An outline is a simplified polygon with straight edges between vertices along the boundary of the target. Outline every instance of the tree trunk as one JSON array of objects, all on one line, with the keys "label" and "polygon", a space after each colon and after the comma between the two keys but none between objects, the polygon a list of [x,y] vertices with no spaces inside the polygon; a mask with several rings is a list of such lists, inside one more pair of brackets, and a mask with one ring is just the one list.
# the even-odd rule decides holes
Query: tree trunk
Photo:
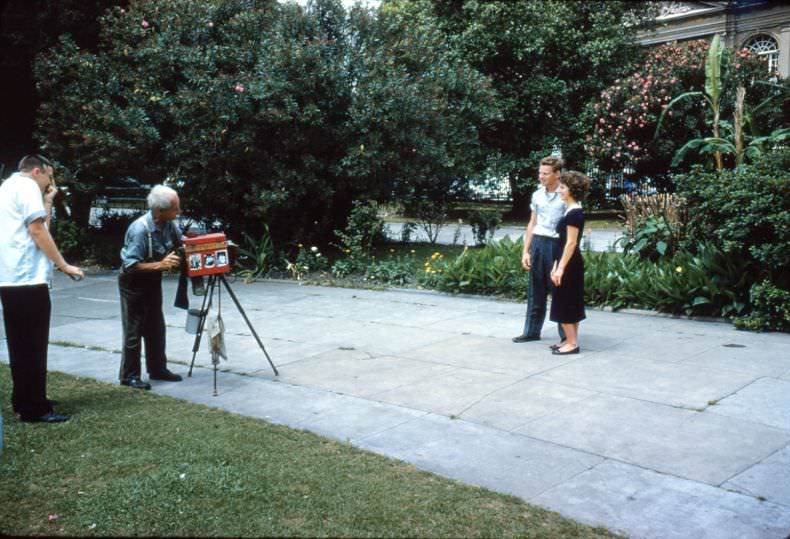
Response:
[{"label": "tree trunk", "polygon": [[94,197],[93,192],[83,192],[75,190],[71,195],[70,200],[71,219],[82,228],[86,229],[89,225],[91,208]]},{"label": "tree trunk", "polygon": [[[714,109],[713,132],[715,138],[720,138],[719,129],[719,124],[720,114],[718,108]],[[721,152],[717,151],[714,153],[716,163],[717,171],[722,171],[723,167],[723,163],[722,156]]]},{"label": "tree trunk", "polygon": [[734,115],[734,134],[736,154],[736,166],[740,166],[743,162],[744,158],[744,136],[743,132],[744,122],[744,108],[746,88],[742,86],[738,86],[736,93],[736,97]]},{"label": "tree trunk", "polygon": [[519,184],[517,174],[511,173],[508,177],[512,199],[512,206],[510,212],[505,216],[509,219],[516,219],[520,220],[529,218],[530,214],[529,205],[531,197],[529,190],[524,190]]}]

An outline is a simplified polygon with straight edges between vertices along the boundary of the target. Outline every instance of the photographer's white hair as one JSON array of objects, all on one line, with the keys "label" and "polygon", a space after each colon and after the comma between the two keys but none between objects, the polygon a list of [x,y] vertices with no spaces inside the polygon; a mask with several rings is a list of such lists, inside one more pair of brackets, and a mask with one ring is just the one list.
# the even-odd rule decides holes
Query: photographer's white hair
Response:
[{"label": "photographer's white hair", "polygon": [[152,188],[147,197],[147,202],[149,209],[169,210],[173,205],[174,201],[178,196],[176,191],[169,187],[162,185],[157,185]]}]

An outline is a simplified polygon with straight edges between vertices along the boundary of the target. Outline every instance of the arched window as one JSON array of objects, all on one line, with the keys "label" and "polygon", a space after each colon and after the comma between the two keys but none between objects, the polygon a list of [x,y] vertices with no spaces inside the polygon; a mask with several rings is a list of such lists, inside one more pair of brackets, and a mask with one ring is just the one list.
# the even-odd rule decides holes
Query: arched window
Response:
[{"label": "arched window", "polygon": [[779,54],[779,50],[777,42],[774,38],[769,35],[763,34],[759,34],[748,39],[745,43],[743,47],[756,54],[766,59],[769,73],[776,73],[778,70]]}]

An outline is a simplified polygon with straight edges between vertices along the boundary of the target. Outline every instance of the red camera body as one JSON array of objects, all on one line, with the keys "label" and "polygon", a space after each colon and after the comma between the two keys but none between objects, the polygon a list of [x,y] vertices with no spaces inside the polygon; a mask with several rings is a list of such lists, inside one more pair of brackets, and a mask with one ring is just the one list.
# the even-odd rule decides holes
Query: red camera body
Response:
[{"label": "red camera body", "polygon": [[194,277],[206,275],[228,273],[231,268],[231,263],[227,240],[224,233],[214,233],[192,237],[188,237],[183,240],[184,251],[189,276]]}]

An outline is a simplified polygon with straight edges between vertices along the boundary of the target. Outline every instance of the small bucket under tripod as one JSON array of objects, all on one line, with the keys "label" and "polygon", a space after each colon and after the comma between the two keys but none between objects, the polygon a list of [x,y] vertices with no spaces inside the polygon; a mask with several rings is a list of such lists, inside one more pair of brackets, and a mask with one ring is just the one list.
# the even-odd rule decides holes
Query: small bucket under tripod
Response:
[{"label": "small bucket under tripod", "polygon": [[201,320],[204,314],[202,310],[198,309],[188,309],[186,321],[185,329],[188,334],[196,335],[199,332]]}]

